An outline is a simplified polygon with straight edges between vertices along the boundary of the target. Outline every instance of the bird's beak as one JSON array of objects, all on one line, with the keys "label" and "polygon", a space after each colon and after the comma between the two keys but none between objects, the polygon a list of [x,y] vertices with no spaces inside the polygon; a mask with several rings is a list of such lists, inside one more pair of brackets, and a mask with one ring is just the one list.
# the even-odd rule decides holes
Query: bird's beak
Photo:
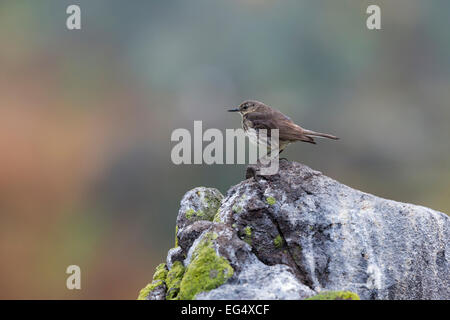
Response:
[{"label": "bird's beak", "polygon": [[236,109],[229,109],[228,112],[239,112],[240,111],[239,108],[234,108]]}]

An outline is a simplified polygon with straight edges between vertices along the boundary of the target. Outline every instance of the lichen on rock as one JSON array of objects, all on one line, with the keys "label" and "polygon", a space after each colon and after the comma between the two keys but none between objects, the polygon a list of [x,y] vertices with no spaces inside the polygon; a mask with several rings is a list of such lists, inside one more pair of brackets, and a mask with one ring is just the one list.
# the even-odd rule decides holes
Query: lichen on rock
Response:
[{"label": "lichen on rock", "polygon": [[243,236],[243,240],[251,246],[252,244],[252,230],[250,226],[246,226],[243,230],[244,234]]},{"label": "lichen on rock", "polygon": [[274,239],[273,241],[276,248],[281,248],[283,244],[283,240],[280,234],[278,234]]},{"label": "lichen on rock", "polygon": [[156,268],[155,272],[153,276],[153,280],[160,280],[164,281],[166,279],[168,271],[165,263],[160,263]]},{"label": "lichen on rock", "polygon": [[217,254],[213,246],[212,241],[218,236],[214,233],[210,232],[204,234],[203,238],[199,242],[193,251],[190,263],[187,268],[181,283],[179,299],[194,299],[197,294],[204,291],[208,291],[216,288],[226,282],[232,276],[234,271],[229,262],[224,258]]},{"label": "lichen on rock", "polygon": [[176,226],[175,231],[175,247],[178,247],[178,226]]},{"label": "lichen on rock", "polygon": [[242,211],[242,207],[236,204],[232,207],[233,214],[234,213],[240,213]]},{"label": "lichen on rock", "polygon": [[270,196],[266,198],[266,202],[270,205],[274,205],[276,203],[276,199],[274,197]]},{"label": "lichen on rock", "polygon": [[213,219],[213,222],[219,223],[221,222],[220,215],[220,214],[219,209]]},{"label": "lichen on rock", "polygon": [[166,287],[165,282],[168,272],[167,268],[165,263],[161,263],[156,267],[155,272],[153,276],[153,281],[147,285],[147,286],[140,290],[139,297],[138,295],[138,300],[154,300],[152,299],[158,300],[165,297],[166,293]]},{"label": "lichen on rock", "polygon": [[138,296],[137,300],[151,300],[150,297],[151,294],[159,289],[165,291],[165,285],[163,281],[161,280],[155,280],[148,284],[147,286],[140,290],[139,296]]},{"label": "lichen on rock", "polygon": [[349,291],[325,291],[318,294],[308,298],[305,300],[360,300],[360,297],[356,293]]},{"label": "lichen on rock", "polygon": [[179,213],[177,219],[177,228],[178,226],[177,234],[180,228],[181,229],[191,224],[196,221],[202,220],[213,221],[220,207],[223,197],[223,196],[216,188],[197,187],[186,193],[181,201]]},{"label": "lichen on rock", "polygon": [[158,265],[153,281],[140,292],[139,299],[307,299],[316,300],[337,299],[450,299],[450,218],[446,215],[428,208],[384,199],[353,189],[299,163],[281,160],[278,174],[270,176],[259,176],[258,164],[247,168],[247,179],[229,189],[225,198],[216,189],[200,187],[187,192],[181,201],[176,228],[176,247],[169,250],[165,264]]},{"label": "lichen on rock", "polygon": [[180,261],[175,261],[171,269],[167,274],[166,280],[165,280],[167,288],[166,299],[169,300],[175,300],[179,298],[177,296],[180,290],[180,287],[183,276],[185,272],[185,269],[183,265]]}]

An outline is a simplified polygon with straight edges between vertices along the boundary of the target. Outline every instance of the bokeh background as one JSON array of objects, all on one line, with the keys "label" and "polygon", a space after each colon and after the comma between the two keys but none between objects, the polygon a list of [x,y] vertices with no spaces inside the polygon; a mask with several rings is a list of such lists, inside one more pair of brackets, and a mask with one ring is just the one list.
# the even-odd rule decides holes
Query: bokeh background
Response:
[{"label": "bokeh background", "polygon": [[[335,134],[342,138],[338,142],[321,140],[318,145],[296,144],[287,149],[282,156],[302,162],[350,186],[387,198],[423,205],[450,213],[450,36],[450,0],[402,0],[390,1],[324,0],[292,1],[258,0],[123,1],[1,0],[0,9],[0,298],[75,299],[135,299],[140,289],[150,281],[155,266],[164,260],[168,249],[173,247],[175,223],[179,202],[186,191],[197,186],[217,187],[223,193],[244,178],[245,165],[206,165],[176,166],[170,160],[172,130],[179,128],[193,129],[193,120],[202,120],[204,128],[240,128],[240,117],[224,111],[246,99],[257,99],[276,107],[306,128]],[[382,31],[370,31],[365,27],[366,9],[369,4],[379,4],[382,11]],[[66,9],[69,4],[81,5],[82,28],[79,32],[66,30]],[[82,290],[66,290],[66,267],[72,264],[80,265],[82,272]]]}]

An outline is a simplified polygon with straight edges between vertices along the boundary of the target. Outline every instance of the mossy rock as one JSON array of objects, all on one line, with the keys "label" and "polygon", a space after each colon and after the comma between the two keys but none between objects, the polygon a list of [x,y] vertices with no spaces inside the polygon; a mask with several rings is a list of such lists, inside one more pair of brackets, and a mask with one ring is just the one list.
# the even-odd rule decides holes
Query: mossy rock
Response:
[{"label": "mossy rock", "polygon": [[252,244],[252,228],[249,226],[248,226],[243,229],[244,233],[244,237],[243,239],[245,242],[251,246]]},{"label": "mossy rock", "polygon": [[308,298],[305,300],[360,300],[360,298],[357,294],[350,291],[325,291],[318,294]]},{"label": "mossy rock", "polygon": [[193,189],[186,193],[181,202],[180,212],[178,216],[177,224],[179,228],[183,228],[187,225],[193,222],[201,220],[213,221],[217,214],[222,202],[223,196],[217,189],[213,188],[198,187],[198,188]]},{"label": "mossy rock", "polygon": [[275,198],[270,196],[271,197],[268,197],[266,198],[266,202],[270,205],[274,205],[276,203],[276,199]]},{"label": "mossy rock", "polygon": [[232,206],[232,212],[235,213],[241,213],[243,209],[242,206],[241,206],[237,204],[236,204]]},{"label": "mossy rock", "polygon": [[168,271],[165,263],[160,263],[156,268],[155,272],[153,276],[153,280],[160,280],[164,281],[166,278]]},{"label": "mossy rock", "polygon": [[175,261],[171,269],[167,274],[167,276],[165,280],[167,288],[166,299],[169,300],[174,300],[178,298],[177,296],[180,290],[180,286],[185,270],[184,266],[183,265],[180,261]]},{"label": "mossy rock", "polygon": [[234,271],[227,259],[217,255],[217,254],[213,246],[212,240],[217,239],[217,234],[211,232],[206,234],[196,247],[192,255],[191,261],[187,268],[182,280],[178,298],[182,300],[188,300],[195,299],[196,294],[204,291],[208,291],[216,288],[224,283],[232,276]]},{"label": "mossy rock", "polygon": [[151,292],[161,286],[164,286],[164,282],[161,280],[154,280],[156,281],[151,281],[153,282],[147,285],[147,286],[140,290],[139,296],[138,296],[137,300],[147,300],[147,299]]},{"label": "mossy rock", "polygon": [[280,234],[278,236],[277,234],[277,238],[276,236],[273,241],[276,248],[281,248],[283,245],[283,240]]},{"label": "mossy rock", "polygon": [[165,282],[167,275],[169,271],[168,271],[165,263],[160,263],[156,268],[155,272],[153,276],[153,281],[147,285],[147,286],[140,290],[139,297],[138,295],[138,300],[147,300],[147,298],[150,294],[150,293],[156,289],[161,286],[165,286]]},{"label": "mossy rock", "polygon": [[222,222],[220,218],[220,216],[219,209],[213,219],[213,222],[220,223]]}]

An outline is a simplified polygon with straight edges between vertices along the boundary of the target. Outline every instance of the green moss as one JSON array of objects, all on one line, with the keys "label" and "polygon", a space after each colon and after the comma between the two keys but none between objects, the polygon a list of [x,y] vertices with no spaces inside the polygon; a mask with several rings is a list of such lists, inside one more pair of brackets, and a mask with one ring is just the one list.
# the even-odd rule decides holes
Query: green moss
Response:
[{"label": "green moss", "polygon": [[208,207],[209,208],[215,211],[219,208],[221,204],[222,198],[219,199],[219,198],[214,195],[208,194],[205,193],[205,201]]},{"label": "green moss", "polygon": [[183,265],[180,261],[175,261],[171,269],[167,274],[166,280],[165,280],[167,288],[166,299],[169,300],[173,300],[177,299],[177,296],[180,290],[180,286],[185,270],[184,266]]},{"label": "green moss", "polygon": [[201,197],[201,201],[203,204],[202,208],[204,211],[197,212],[197,216],[204,220],[213,221],[221,205],[223,197],[218,190],[214,191],[210,189],[206,189],[203,193],[197,193]]},{"label": "green moss", "polygon": [[218,192],[214,192],[207,189],[202,191],[200,190],[196,192],[197,196],[201,199],[198,199],[201,209],[196,211],[191,208],[185,211],[185,215],[187,219],[204,220],[213,221],[217,214],[220,207],[223,196]]},{"label": "green moss", "polygon": [[196,211],[191,208],[192,209],[188,209],[185,214],[187,219],[191,220],[191,219],[195,217],[200,218],[197,220],[202,220],[206,217],[205,213],[201,210]]},{"label": "green moss", "polygon": [[191,219],[195,213],[195,210],[192,209],[188,209],[185,213],[185,215],[187,219]]},{"label": "green moss", "polygon": [[210,232],[208,235],[208,239],[213,240],[217,239],[218,237],[218,233],[214,232]]},{"label": "green moss", "polygon": [[276,236],[273,241],[276,248],[281,248],[283,244],[283,240],[280,234],[278,236],[277,234],[277,238]]},{"label": "green moss", "polygon": [[269,205],[274,205],[276,203],[276,199],[273,197],[268,197],[267,196],[266,201]]},{"label": "green moss", "polygon": [[181,283],[179,299],[186,300],[194,299],[197,294],[204,291],[208,291],[216,288],[227,281],[233,274],[234,270],[226,259],[217,255],[212,243],[212,241],[219,235],[212,233],[207,233],[197,246],[193,253],[191,262],[187,268]]},{"label": "green moss", "polygon": [[245,235],[243,240],[248,244],[251,246],[252,244],[252,230],[250,226],[248,226],[244,228],[244,235]]},{"label": "green moss", "polygon": [[178,226],[176,226],[175,231],[175,247],[178,247],[178,236],[177,238],[178,230]]},{"label": "green moss", "polygon": [[233,213],[241,213],[242,211],[242,207],[236,204],[234,205],[233,205],[232,209]]},{"label": "green moss", "polygon": [[219,209],[214,217],[213,222],[221,223],[219,222],[221,222],[220,218]]},{"label": "green moss", "polygon": [[155,272],[153,276],[153,280],[160,280],[164,281],[166,279],[168,271],[165,263],[160,263],[156,268]]},{"label": "green moss", "polygon": [[157,287],[164,284],[165,283],[161,280],[157,280],[147,285],[147,286],[140,290],[139,296],[138,296],[137,300],[146,300],[151,291],[152,291]]},{"label": "green moss", "polygon": [[146,300],[146,298],[149,294],[152,291],[157,287],[163,284],[164,284],[168,274],[168,271],[165,263],[160,263],[156,268],[155,272],[153,276],[153,281],[140,291],[139,295],[138,300]]},{"label": "green moss", "polygon": [[198,210],[196,213],[197,216],[201,219],[205,218],[205,214],[202,210]]},{"label": "green moss", "polygon": [[306,299],[307,300],[360,300],[360,298],[357,294],[350,291],[325,291],[313,296]]},{"label": "green moss", "polygon": [[242,212],[245,205],[245,203],[246,195],[244,194],[238,199],[237,200],[232,207],[232,213],[240,213]]}]

